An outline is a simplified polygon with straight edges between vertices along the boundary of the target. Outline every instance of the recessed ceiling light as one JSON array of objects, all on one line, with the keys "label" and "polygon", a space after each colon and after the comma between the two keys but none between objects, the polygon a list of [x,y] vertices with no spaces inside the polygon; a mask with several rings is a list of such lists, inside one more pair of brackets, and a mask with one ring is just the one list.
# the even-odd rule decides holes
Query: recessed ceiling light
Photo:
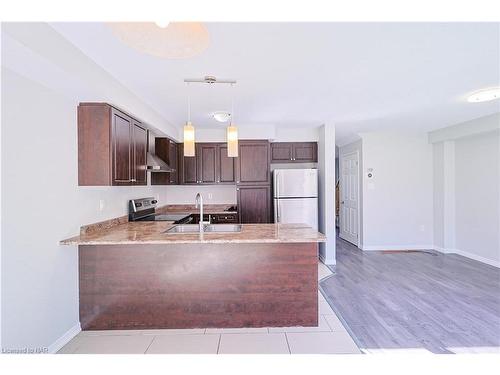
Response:
[{"label": "recessed ceiling light", "polygon": [[212,114],[212,117],[217,121],[223,123],[228,122],[231,116],[232,115],[228,112],[222,111],[217,111]]},{"label": "recessed ceiling light", "polygon": [[500,87],[496,87],[494,88],[490,88],[477,91],[468,96],[467,101],[473,103],[480,102],[484,102],[493,100],[498,99],[500,98]]}]

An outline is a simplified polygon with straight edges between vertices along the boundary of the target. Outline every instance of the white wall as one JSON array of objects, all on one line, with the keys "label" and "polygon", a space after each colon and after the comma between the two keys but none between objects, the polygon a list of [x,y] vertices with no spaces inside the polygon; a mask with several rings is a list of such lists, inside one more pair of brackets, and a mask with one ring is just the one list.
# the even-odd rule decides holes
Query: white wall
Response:
[{"label": "white wall", "polygon": [[279,142],[318,142],[321,127],[294,128],[283,128],[277,127],[275,133],[275,137],[272,141]]},{"label": "white wall", "polygon": [[[374,132],[361,134],[362,139],[363,181],[362,240],[363,250],[396,249],[427,249],[433,247],[433,183],[432,160],[432,147],[428,142],[425,134],[409,134],[394,132]],[[373,169],[373,177],[369,180],[366,173],[369,168]]]},{"label": "white wall", "polygon": [[[293,128],[285,128],[277,127],[272,124],[263,125],[261,124],[237,124],[238,130],[238,135],[239,139],[267,139],[273,142],[296,142],[318,141],[319,127]],[[219,128],[208,128],[196,127],[195,136],[197,142],[226,142],[226,125],[221,124]]]},{"label": "white wall", "polygon": [[198,192],[202,194],[204,200],[204,204],[237,204],[236,185],[204,185],[200,186],[180,185],[174,185],[172,186],[165,186],[165,192],[166,196],[163,202],[167,204],[195,204],[195,197]]},{"label": "white wall", "polygon": [[319,130],[318,151],[318,155],[319,217],[318,225],[319,231],[325,234],[327,238],[326,243],[321,243],[319,247],[320,257],[325,264],[336,265],[336,239],[335,216],[335,128],[332,124],[322,125]]},{"label": "white wall", "polygon": [[500,132],[492,132],[460,139],[455,142],[455,181],[456,185],[455,196],[455,215],[456,231],[455,246],[459,253],[468,253],[484,259],[493,261],[500,266],[500,212],[499,208],[500,200],[500,176],[499,172],[500,162]]},{"label": "white wall", "polygon": [[434,174],[436,182],[434,190],[435,249],[447,253],[455,253],[493,265],[500,268],[500,112],[429,133],[429,141],[433,143],[434,151]]},{"label": "white wall", "polygon": [[[78,326],[77,247],[59,246],[60,240],[77,234],[81,225],[126,214],[128,199],[151,195],[166,201],[165,187],[77,187],[77,140],[76,107],[81,98],[108,101],[127,109],[131,105],[141,118],[158,119],[158,128],[169,129],[169,124],[75,48],[61,40],[50,27],[37,24],[32,29],[24,24],[16,24],[14,28],[2,27],[2,79],[2,179],[1,306],[2,348],[47,347],[54,350],[63,342],[57,340],[70,330]],[[99,200],[106,202],[103,211],[99,210]],[[75,77],[73,68],[82,73],[82,77]],[[31,48],[39,50],[42,56]]]},{"label": "white wall", "polygon": [[444,248],[444,233],[445,229],[444,224],[444,212],[445,202],[444,195],[445,191],[444,164],[444,147],[443,143],[433,144],[433,223],[433,239],[435,247]]}]

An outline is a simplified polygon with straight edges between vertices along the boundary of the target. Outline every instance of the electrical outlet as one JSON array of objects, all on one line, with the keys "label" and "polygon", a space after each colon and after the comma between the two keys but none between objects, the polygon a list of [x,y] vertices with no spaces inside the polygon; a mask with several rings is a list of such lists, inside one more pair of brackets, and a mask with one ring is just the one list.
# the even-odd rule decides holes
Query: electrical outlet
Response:
[{"label": "electrical outlet", "polygon": [[208,199],[211,200],[212,200],[213,195],[211,194],[213,193],[208,193]]},{"label": "electrical outlet", "polygon": [[99,211],[103,211],[105,206],[105,201],[101,199],[100,201],[99,199]]}]

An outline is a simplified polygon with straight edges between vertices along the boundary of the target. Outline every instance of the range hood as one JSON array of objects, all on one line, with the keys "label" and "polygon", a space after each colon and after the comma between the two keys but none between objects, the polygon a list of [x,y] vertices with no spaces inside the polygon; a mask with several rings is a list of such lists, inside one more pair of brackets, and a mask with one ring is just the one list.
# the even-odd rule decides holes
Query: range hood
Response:
[{"label": "range hood", "polygon": [[155,154],[155,135],[150,131],[148,131],[148,143],[147,162],[146,160],[147,165],[146,170],[149,172],[175,172],[175,169],[168,165],[169,164]]}]

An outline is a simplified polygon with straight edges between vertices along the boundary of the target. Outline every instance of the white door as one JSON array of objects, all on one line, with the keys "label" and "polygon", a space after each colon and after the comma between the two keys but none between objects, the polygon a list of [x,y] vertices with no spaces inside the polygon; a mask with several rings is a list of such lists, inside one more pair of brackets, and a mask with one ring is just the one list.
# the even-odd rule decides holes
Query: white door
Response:
[{"label": "white door", "polygon": [[283,223],[304,224],[318,231],[318,198],[302,198],[298,199],[286,198],[284,199],[274,199],[275,223]]},{"label": "white door", "polygon": [[341,173],[340,178],[340,237],[358,246],[359,246],[359,230],[358,225],[359,213],[358,215],[359,199],[359,157],[358,152],[341,155],[340,162],[341,162],[340,169]]}]

